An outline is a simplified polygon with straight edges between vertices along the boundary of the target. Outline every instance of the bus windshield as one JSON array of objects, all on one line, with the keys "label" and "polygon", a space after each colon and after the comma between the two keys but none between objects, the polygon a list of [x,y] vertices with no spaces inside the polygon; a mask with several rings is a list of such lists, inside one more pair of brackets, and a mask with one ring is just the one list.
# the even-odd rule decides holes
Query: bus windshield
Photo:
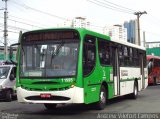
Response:
[{"label": "bus windshield", "polygon": [[10,67],[0,67],[0,79],[6,79],[8,75]]},{"label": "bus windshield", "polygon": [[23,77],[41,77],[45,78],[52,77],[56,77],[75,76],[76,74],[77,66],[78,48],[79,44],[79,40],[68,40],[62,39],[64,40],[57,39],[59,40],[55,40],[48,42],[44,41],[38,42],[34,42],[22,45],[21,51],[20,70],[20,76]]}]

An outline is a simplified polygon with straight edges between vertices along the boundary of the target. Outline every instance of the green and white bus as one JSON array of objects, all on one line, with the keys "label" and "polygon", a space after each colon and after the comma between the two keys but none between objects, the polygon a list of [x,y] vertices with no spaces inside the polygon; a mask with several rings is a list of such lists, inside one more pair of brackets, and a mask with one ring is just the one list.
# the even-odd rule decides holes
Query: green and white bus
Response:
[{"label": "green and white bus", "polygon": [[80,103],[89,104],[94,103],[97,109],[103,109],[105,106],[107,100],[112,98],[129,94],[132,98],[136,98],[139,91],[146,88],[148,83],[147,77],[146,60],[146,53],[145,48],[129,43],[115,40],[111,40],[109,36],[104,35],[91,31],[85,29],[77,28],[59,28],[55,29],[46,29],[31,31],[22,34],[19,41],[17,63],[17,76],[16,81],[17,93],[18,101],[24,103],[31,103],[44,104],[47,109],[51,109],[56,108],[57,104],[66,103]]}]

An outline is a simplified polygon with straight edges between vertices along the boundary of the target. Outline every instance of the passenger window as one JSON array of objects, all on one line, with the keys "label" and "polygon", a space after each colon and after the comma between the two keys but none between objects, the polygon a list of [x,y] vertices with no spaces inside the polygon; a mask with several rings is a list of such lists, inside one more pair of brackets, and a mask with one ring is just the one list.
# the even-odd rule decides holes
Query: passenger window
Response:
[{"label": "passenger window", "polygon": [[124,57],[124,66],[128,67],[129,65],[129,48],[125,46],[124,47],[123,51]]},{"label": "passenger window", "polygon": [[84,40],[83,56],[83,75],[85,76],[90,74],[93,70],[95,66],[96,58],[96,50],[95,41],[95,37],[90,36],[86,36]]},{"label": "passenger window", "polygon": [[119,48],[118,52],[119,50],[119,60],[120,66],[124,66],[124,59],[123,46],[119,45],[118,50]]},{"label": "passenger window", "polygon": [[110,50],[110,44],[109,43],[105,41],[100,41],[99,39],[98,46],[99,53],[100,63],[103,65],[111,65],[110,58],[111,57]]},{"label": "passenger window", "polygon": [[134,66],[135,66],[139,67],[139,63],[138,50],[137,49],[133,49],[133,58]]},{"label": "passenger window", "polygon": [[131,47],[129,50],[129,57],[130,55],[129,60],[129,65],[131,66],[135,65],[133,63],[133,52]]}]

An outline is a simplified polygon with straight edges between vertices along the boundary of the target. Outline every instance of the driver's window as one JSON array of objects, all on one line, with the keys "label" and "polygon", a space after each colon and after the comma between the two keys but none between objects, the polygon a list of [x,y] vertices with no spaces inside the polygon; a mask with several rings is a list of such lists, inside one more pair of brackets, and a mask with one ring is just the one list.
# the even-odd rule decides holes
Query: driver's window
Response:
[{"label": "driver's window", "polygon": [[95,66],[96,58],[96,48],[95,44],[96,38],[92,36],[86,36],[84,40],[83,55],[83,75],[85,76],[90,74],[93,70]]}]

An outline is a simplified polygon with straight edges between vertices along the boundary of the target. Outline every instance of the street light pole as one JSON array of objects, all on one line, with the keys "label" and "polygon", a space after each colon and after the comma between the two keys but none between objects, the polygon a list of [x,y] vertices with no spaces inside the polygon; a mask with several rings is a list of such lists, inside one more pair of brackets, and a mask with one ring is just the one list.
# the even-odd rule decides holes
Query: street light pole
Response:
[{"label": "street light pole", "polygon": [[147,14],[147,12],[145,11],[143,12],[135,12],[134,15],[137,15],[137,24],[138,36],[138,45],[141,46],[140,33],[140,26],[139,19],[142,14]]},{"label": "street light pole", "polygon": [[5,58],[3,59],[7,60],[8,58],[8,49],[7,45],[9,44],[7,42],[8,38],[7,40],[8,33],[7,26],[7,19],[8,15],[7,6],[7,1],[9,0],[1,0],[5,2],[4,15],[4,54]]}]

